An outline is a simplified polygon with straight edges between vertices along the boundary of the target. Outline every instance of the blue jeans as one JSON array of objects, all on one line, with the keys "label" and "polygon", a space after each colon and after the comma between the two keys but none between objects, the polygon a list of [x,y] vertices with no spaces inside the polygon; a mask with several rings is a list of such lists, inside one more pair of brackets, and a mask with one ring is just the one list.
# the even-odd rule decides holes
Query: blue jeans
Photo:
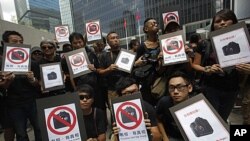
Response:
[{"label": "blue jeans", "polygon": [[38,122],[36,106],[35,102],[31,103],[26,103],[17,107],[8,107],[8,114],[11,119],[13,122],[14,128],[16,132],[16,140],[19,141],[29,141],[29,140],[26,129],[27,129],[27,121],[29,120],[33,128],[35,136],[35,141],[42,141],[41,133],[40,130]]},{"label": "blue jeans", "polygon": [[236,98],[238,94],[238,90],[232,91],[228,91],[211,87],[206,86],[204,90],[204,94],[205,96],[214,108],[219,114],[224,121],[227,122],[227,118],[228,118],[234,105]]}]

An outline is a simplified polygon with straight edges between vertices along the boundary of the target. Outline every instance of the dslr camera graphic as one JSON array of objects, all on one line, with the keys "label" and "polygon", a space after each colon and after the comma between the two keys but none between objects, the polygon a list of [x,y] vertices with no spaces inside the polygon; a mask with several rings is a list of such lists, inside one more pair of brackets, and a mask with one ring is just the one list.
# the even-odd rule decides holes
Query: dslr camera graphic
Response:
[{"label": "dslr camera graphic", "polygon": [[11,55],[11,59],[14,60],[20,60],[24,59],[24,53],[21,51],[13,51]]},{"label": "dslr camera graphic", "polygon": [[213,133],[213,130],[211,126],[206,119],[200,118],[202,117],[197,117],[194,122],[191,123],[190,126],[192,130],[196,137],[199,137],[211,134]]},{"label": "dslr camera graphic", "polygon": [[122,63],[127,64],[129,63],[129,59],[126,57],[127,58],[122,58],[121,61]]},{"label": "dslr camera graphic", "polygon": [[179,49],[179,45],[178,41],[174,40],[173,41],[169,41],[171,42],[167,45],[167,50],[170,51],[174,50]]},{"label": "dslr camera graphic", "polygon": [[[137,119],[137,117],[136,110],[134,108],[130,107],[126,107],[126,109],[124,111],[128,114]],[[125,115],[121,113],[122,122],[124,123],[128,123],[135,122],[133,121]]]},{"label": "dslr camera graphic", "polygon": [[89,27],[89,31],[92,32],[98,31],[97,30],[97,26],[95,25],[90,25]]},{"label": "dslr camera graphic", "polygon": [[76,64],[81,63],[83,61],[82,58],[83,57],[77,56],[73,59],[73,63]]},{"label": "dslr camera graphic", "polygon": [[48,80],[53,80],[57,79],[57,74],[54,72],[50,72],[52,73],[48,73],[47,76]]},{"label": "dslr camera graphic", "polygon": [[236,54],[240,53],[240,49],[239,44],[234,42],[230,42],[229,44],[223,47],[222,48],[223,52],[225,56]]},{"label": "dslr camera graphic", "polygon": [[[65,121],[69,123],[71,123],[71,121],[69,113],[68,113],[64,111],[63,111],[58,114],[56,115],[58,116]],[[57,120],[58,119],[53,118],[53,122],[55,129],[57,129],[61,128],[66,127],[66,125]]]}]

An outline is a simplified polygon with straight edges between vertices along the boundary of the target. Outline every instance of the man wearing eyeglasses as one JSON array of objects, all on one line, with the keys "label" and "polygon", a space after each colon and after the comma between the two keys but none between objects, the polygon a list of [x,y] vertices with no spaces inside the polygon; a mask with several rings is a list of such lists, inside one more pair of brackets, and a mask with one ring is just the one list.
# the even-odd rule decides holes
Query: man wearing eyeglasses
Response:
[{"label": "man wearing eyeglasses", "polygon": [[169,94],[168,96],[165,96],[160,99],[157,105],[157,109],[156,111],[159,121],[160,121],[159,126],[161,132],[163,136],[164,141],[168,141],[167,137],[171,141],[182,141],[184,140],[169,110],[169,108],[188,99],[191,92],[192,92],[193,88],[191,82],[189,78],[185,73],[179,71],[175,71],[177,72],[172,73],[167,82],[167,86]]}]

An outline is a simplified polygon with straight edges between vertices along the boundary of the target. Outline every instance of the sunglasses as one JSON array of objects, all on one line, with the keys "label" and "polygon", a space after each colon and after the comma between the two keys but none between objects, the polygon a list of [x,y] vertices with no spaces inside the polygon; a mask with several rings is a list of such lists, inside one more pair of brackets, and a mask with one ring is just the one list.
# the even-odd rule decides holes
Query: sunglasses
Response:
[{"label": "sunglasses", "polygon": [[88,95],[79,95],[80,100],[84,100],[84,99],[88,100],[92,98],[92,96]]},{"label": "sunglasses", "polygon": [[49,49],[53,49],[55,47],[51,46],[41,46],[41,49],[44,50]]},{"label": "sunglasses", "polygon": [[42,53],[40,52],[35,52],[31,54],[35,55],[42,55]]}]

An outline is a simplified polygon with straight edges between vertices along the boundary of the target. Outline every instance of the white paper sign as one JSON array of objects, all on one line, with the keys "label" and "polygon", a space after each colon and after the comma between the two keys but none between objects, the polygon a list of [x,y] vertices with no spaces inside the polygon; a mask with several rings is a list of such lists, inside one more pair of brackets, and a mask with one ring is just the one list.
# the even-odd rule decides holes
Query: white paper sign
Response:
[{"label": "white paper sign", "polygon": [[163,57],[164,65],[175,63],[182,62],[187,60],[187,56],[186,56],[184,44],[183,40],[182,35],[179,35],[168,38],[162,39],[161,42],[163,53]]},{"label": "white paper sign", "polygon": [[83,52],[78,52],[80,53],[74,54],[69,56],[70,66],[71,64],[72,71],[74,75],[79,73],[85,71],[89,70],[87,62]]},{"label": "white paper sign", "polygon": [[69,42],[69,35],[70,31],[69,33],[69,27],[66,25],[61,25],[63,26],[59,26],[55,27],[55,32],[56,38],[59,43],[64,42]]},{"label": "white paper sign", "polygon": [[237,64],[246,63],[250,62],[250,47],[244,28],[239,28],[239,29],[216,36],[212,37],[215,47],[218,58],[219,63],[222,68],[235,65]]},{"label": "white paper sign", "polygon": [[140,99],[134,99],[136,100],[132,100],[124,102],[116,103],[113,106],[114,108],[114,112],[117,126],[120,128],[119,135],[119,140],[122,141],[147,141],[149,140],[148,137],[146,126],[144,121],[144,117],[143,113]]},{"label": "white paper sign", "polygon": [[118,69],[120,69],[126,72],[130,72],[133,66],[136,55],[136,54],[129,52],[123,49],[121,49],[121,50],[115,64],[120,68]]},{"label": "white paper sign", "polygon": [[18,72],[27,72],[29,71],[30,53],[30,48],[14,47],[6,46],[6,53],[4,67],[3,71]]},{"label": "white paper sign", "polygon": [[[193,141],[199,140],[200,141],[216,141],[218,140],[229,141],[230,136],[228,131],[227,131],[219,120],[209,107],[204,100],[201,100],[197,102],[179,110],[175,111],[176,116],[180,123],[187,136],[188,140]],[[205,124],[206,124],[207,129],[200,129],[203,128],[195,123],[197,123],[201,121]]]},{"label": "white paper sign", "polygon": [[75,104],[66,104],[68,105],[63,105],[56,107],[49,108],[44,110],[46,122],[47,131],[48,133],[48,137],[49,141],[55,141],[59,139],[59,140],[68,141],[72,141],[72,135],[74,136],[73,139],[75,141],[81,141],[81,137],[78,124],[78,117],[77,117]]},{"label": "white paper sign", "polygon": [[86,24],[87,41],[89,42],[91,41],[100,40],[102,39],[100,25],[100,21],[98,20],[96,21],[91,21],[87,23]]},{"label": "white paper sign", "polygon": [[169,21],[174,20],[178,23],[179,23],[179,18],[178,11],[172,11],[174,12],[170,12],[164,13],[162,14],[163,18],[164,25],[166,25]]},{"label": "white paper sign", "polygon": [[57,86],[59,86],[63,85],[62,75],[59,63],[58,65],[54,65],[46,66],[42,67],[42,72],[43,76],[44,84],[45,89]]}]

